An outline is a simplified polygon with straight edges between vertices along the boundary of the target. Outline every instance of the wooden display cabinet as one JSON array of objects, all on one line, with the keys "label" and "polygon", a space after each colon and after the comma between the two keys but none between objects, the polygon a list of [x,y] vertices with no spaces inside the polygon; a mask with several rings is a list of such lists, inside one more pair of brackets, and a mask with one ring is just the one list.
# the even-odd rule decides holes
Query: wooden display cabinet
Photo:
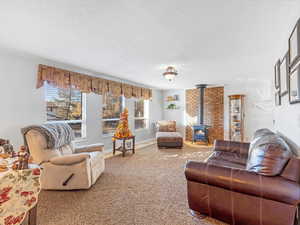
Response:
[{"label": "wooden display cabinet", "polygon": [[245,115],[244,110],[244,103],[245,95],[230,95],[229,98],[229,139],[232,141],[238,141],[243,142],[244,140],[244,119]]}]

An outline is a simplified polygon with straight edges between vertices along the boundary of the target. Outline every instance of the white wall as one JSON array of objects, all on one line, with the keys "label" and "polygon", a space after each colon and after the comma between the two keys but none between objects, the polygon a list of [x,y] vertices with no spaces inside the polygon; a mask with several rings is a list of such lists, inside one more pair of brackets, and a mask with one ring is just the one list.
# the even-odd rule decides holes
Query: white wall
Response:
[{"label": "white wall", "polygon": [[[274,126],[275,130],[285,136],[291,145],[294,145],[295,148],[297,148],[299,153],[300,153],[300,104],[289,104],[288,95],[282,97],[281,102],[282,102],[281,106],[276,106],[274,112],[274,118],[275,122]],[[300,15],[300,1],[298,1],[298,14],[294,16],[294,20],[293,20],[289,23],[290,31],[288,32],[291,32],[296,22]],[[285,33],[286,39],[284,43],[278,43],[280,44],[285,46],[285,47],[282,52],[282,56],[284,55],[284,51],[287,50],[288,40],[290,33]],[[270,78],[274,83],[274,76],[272,75],[271,74]]]},{"label": "white wall", "polygon": [[[180,133],[184,136],[185,134],[185,90],[183,89],[179,89],[181,90],[167,90],[163,91],[164,108],[163,113],[163,118],[166,120],[175,120],[177,124],[177,128]],[[179,108],[174,110],[167,109],[167,107],[170,102],[166,102],[167,96],[175,96],[173,95],[177,95],[179,96],[179,100],[174,102]]]},{"label": "white wall", "polygon": [[[46,121],[46,105],[44,99],[44,88],[35,89],[38,64],[45,64],[84,73],[116,80],[119,80],[113,77],[107,76],[93,72],[83,70],[79,68],[28,55],[5,50],[1,50],[0,55],[0,138],[10,139],[15,148],[24,143],[19,129],[28,125],[36,124],[40,124]],[[103,137],[102,132],[101,119],[102,97],[95,94],[87,94],[87,139],[79,144],[94,143],[100,142],[104,143],[106,149],[111,149],[111,137]],[[153,90],[153,98],[150,102],[150,125],[149,129],[134,132],[133,127],[133,115],[134,99],[126,100],[126,105],[129,109],[130,121],[131,129],[136,135],[137,142],[153,139],[155,135],[153,127],[153,123],[158,120],[162,119],[163,115],[162,96],[162,91],[158,90]]]},{"label": "white wall", "polygon": [[283,136],[284,136],[291,146],[300,153],[300,104],[290,104],[289,102],[289,98],[288,94],[286,95],[281,97],[281,104],[280,106],[276,106],[274,112],[274,129]]},{"label": "white wall", "polygon": [[287,95],[282,98],[282,105],[275,108],[274,116],[275,122],[275,130],[279,132],[285,136],[291,141],[295,143],[296,145],[300,146],[300,104],[296,104],[290,105],[288,100],[288,96]]},{"label": "white wall", "polygon": [[9,139],[14,145],[18,146],[22,143],[22,139],[20,131],[20,128],[31,124],[42,123],[46,118],[44,96],[43,89],[35,89],[37,68],[38,63],[31,59],[30,58],[26,59],[21,56],[16,56],[0,52],[0,103],[0,138]]},{"label": "white wall", "polygon": [[225,139],[228,139],[229,133],[229,103],[228,96],[235,94],[245,94],[245,141],[249,141],[256,130],[262,128],[266,128],[273,129],[273,109],[274,107],[273,102],[272,85],[271,81],[248,80],[241,83],[237,83],[229,85],[224,85],[224,133]]}]

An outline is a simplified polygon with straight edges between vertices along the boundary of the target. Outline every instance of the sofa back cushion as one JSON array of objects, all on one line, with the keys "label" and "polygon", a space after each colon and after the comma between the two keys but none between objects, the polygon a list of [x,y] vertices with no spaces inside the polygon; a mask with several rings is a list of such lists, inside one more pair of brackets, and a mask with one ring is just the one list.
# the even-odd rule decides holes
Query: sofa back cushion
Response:
[{"label": "sofa back cushion", "polygon": [[278,135],[274,133],[270,132],[261,132],[259,135],[257,134],[252,141],[250,147],[246,169],[249,171],[252,171],[262,175],[269,176],[275,176],[280,174],[289,160],[293,156],[292,152],[286,142]]},{"label": "sofa back cushion", "polygon": [[169,121],[163,120],[165,121],[158,121],[157,123],[158,131],[161,132],[176,132],[176,121]]},{"label": "sofa back cushion", "polygon": [[283,170],[280,176],[285,178],[286,179],[299,183],[300,183],[300,158],[292,157],[287,164]]}]

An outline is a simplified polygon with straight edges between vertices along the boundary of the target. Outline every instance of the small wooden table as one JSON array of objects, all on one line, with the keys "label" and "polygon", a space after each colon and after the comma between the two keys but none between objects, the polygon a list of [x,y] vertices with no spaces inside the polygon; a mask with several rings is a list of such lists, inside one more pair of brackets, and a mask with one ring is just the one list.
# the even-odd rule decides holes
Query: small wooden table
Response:
[{"label": "small wooden table", "polygon": [[[130,137],[122,138],[113,137],[113,154],[114,156],[116,151],[120,151],[122,152],[122,156],[125,157],[125,153],[128,151],[132,151],[133,154],[135,154],[135,136],[128,136]],[[131,148],[126,148],[126,142],[127,140],[131,140],[132,142]],[[122,140],[122,145],[120,147],[116,148],[116,141],[118,140]]]}]

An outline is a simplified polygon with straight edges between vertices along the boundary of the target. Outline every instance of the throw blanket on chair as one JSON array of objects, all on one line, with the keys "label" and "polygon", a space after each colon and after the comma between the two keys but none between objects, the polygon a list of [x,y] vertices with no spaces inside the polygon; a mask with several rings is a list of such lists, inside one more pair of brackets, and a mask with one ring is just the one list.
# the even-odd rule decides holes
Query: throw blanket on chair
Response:
[{"label": "throw blanket on chair", "polygon": [[44,136],[47,141],[47,148],[52,149],[56,149],[61,147],[72,142],[74,139],[74,134],[72,129],[67,123],[57,122],[55,123],[51,123],[40,125],[34,125],[23,128],[21,130],[22,135],[23,135],[25,146],[28,147],[27,144],[26,138],[25,136],[27,132],[33,129],[39,132]]}]

